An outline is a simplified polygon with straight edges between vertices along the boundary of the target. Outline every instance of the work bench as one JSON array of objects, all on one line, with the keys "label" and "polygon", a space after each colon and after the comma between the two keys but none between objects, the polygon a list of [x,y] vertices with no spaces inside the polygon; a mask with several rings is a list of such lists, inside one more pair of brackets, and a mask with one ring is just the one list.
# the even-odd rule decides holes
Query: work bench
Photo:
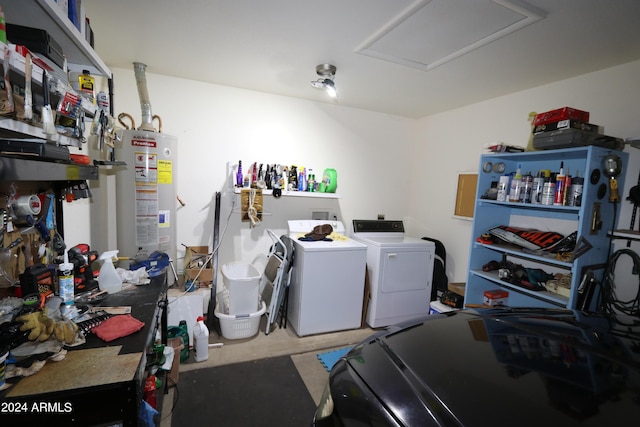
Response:
[{"label": "work bench", "polygon": [[[95,306],[131,306],[131,316],[145,323],[140,331],[107,343],[90,332],[86,338],[86,343],[69,349],[64,360],[57,362],[48,360],[38,373],[21,379],[0,395],[0,425],[36,425],[41,422],[45,425],[77,425],[84,426],[120,424],[126,426],[138,426],[138,412],[143,396],[145,379],[148,375],[147,368],[147,355],[153,345],[156,335],[160,330],[162,343],[167,343],[167,293],[166,276],[162,275],[152,279],[151,284],[123,290],[106,298]],[[156,390],[159,409],[163,390]]]}]

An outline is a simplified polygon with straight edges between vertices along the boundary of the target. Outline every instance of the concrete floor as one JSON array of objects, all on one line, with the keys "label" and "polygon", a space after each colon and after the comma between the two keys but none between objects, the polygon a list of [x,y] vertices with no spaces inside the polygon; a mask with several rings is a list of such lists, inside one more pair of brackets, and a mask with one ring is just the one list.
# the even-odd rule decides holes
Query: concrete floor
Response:
[{"label": "concrete floor", "polygon": [[[253,337],[245,339],[231,340],[220,337],[214,332],[210,332],[209,341],[210,345],[222,343],[220,347],[209,347],[209,360],[202,362],[194,362],[193,357],[187,362],[180,364],[180,372],[254,360],[259,359],[285,355],[290,355],[314,401],[318,403],[324,386],[328,378],[328,373],[317,358],[317,354],[326,351],[356,344],[375,332],[367,327],[353,330],[299,337],[291,327],[275,329],[266,336],[264,332],[267,317],[263,316],[258,334]],[[171,427],[171,412],[173,400],[173,387],[168,394],[164,396],[162,412],[162,419],[160,427]]]}]

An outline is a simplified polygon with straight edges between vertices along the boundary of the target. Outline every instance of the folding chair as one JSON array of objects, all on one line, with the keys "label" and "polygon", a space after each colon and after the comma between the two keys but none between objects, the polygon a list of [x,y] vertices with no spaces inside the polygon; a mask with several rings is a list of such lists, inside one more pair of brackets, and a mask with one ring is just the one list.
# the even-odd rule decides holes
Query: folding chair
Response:
[{"label": "folding chair", "polygon": [[288,281],[290,276],[289,250],[283,241],[275,235],[272,231],[267,229],[267,232],[274,243],[270,250],[264,272],[261,278],[259,290],[262,299],[265,303],[267,307],[267,323],[265,329],[265,335],[269,334],[281,311],[285,295],[285,289],[288,285]]}]

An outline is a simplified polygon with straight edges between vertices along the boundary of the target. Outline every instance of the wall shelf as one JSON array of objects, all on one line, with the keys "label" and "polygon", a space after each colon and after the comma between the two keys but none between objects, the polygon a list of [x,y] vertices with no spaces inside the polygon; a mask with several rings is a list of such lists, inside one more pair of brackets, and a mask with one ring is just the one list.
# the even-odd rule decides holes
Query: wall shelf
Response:
[{"label": "wall shelf", "polygon": [[53,0],[21,0],[15,1],[3,2],[2,7],[5,16],[6,22],[36,28],[45,29],[54,40],[59,43],[70,65],[76,65],[80,68],[87,69],[96,74],[111,78],[111,71],[96,53],[93,48],[82,36],[80,32],[69,19],[60,6]]},{"label": "wall shelf", "polygon": [[[313,192],[295,191],[282,191],[282,197],[291,197],[314,198],[340,199],[340,196],[336,193]],[[274,190],[263,189],[262,192],[263,195],[272,195]],[[241,191],[246,188],[234,188],[234,194],[241,194]]]},{"label": "wall shelf", "polygon": [[4,156],[0,156],[0,181],[65,181],[88,180],[94,180],[98,179],[98,168],[95,166],[81,165],[70,163],[26,159],[17,157]]},{"label": "wall shelf", "polygon": [[61,145],[80,147],[81,143],[78,138],[69,137],[58,133],[49,136],[45,135],[43,129],[40,127],[7,117],[0,117],[0,138],[9,139],[38,139],[42,142],[47,141]]}]

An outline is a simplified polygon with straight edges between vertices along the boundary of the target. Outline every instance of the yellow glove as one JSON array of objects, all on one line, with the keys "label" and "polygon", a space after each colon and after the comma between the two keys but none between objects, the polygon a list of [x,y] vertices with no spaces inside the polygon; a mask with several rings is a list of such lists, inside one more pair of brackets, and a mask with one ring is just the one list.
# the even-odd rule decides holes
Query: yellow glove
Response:
[{"label": "yellow glove", "polygon": [[42,342],[47,340],[54,331],[55,322],[46,315],[46,307],[43,311],[39,311],[20,316],[16,318],[16,320],[24,323],[18,328],[22,331],[31,331],[28,336],[29,340],[34,341],[36,340]]},{"label": "yellow glove", "polygon": [[57,340],[63,342],[67,344],[71,344],[75,341],[76,333],[78,329],[77,325],[73,321],[69,320],[62,320],[55,323],[54,335]]}]

